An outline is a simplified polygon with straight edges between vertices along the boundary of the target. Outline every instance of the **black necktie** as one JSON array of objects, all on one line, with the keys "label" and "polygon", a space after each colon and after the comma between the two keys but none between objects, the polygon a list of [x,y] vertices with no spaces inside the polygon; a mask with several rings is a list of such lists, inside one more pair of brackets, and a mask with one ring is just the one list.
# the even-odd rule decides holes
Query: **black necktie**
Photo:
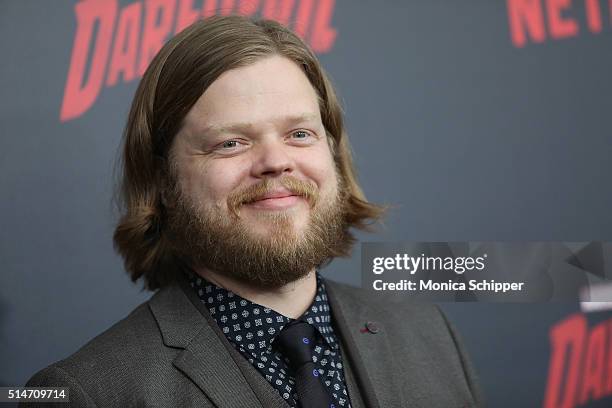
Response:
[{"label": "black necktie", "polygon": [[294,321],[283,328],[281,332],[274,341],[275,345],[280,353],[289,360],[289,366],[295,376],[297,393],[299,406],[302,408],[334,408],[331,397],[322,381],[319,377],[320,374],[312,360],[312,350],[315,344],[315,328],[306,322],[298,321]]}]

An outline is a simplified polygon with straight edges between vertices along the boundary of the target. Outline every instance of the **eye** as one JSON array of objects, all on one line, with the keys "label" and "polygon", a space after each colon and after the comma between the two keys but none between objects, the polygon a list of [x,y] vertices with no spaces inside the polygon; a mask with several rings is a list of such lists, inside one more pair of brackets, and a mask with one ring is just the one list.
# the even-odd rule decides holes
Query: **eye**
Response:
[{"label": "eye", "polygon": [[213,150],[217,153],[227,155],[239,153],[243,151],[247,147],[247,143],[238,139],[228,139],[216,145]]},{"label": "eye", "polygon": [[308,131],[304,130],[295,130],[297,131],[292,131],[289,136],[289,140],[300,144],[309,144],[315,141],[316,139],[312,133]]},{"label": "eye", "polygon": [[311,135],[307,132],[302,130],[300,130],[292,133],[292,137],[295,139],[305,139],[309,137]]},{"label": "eye", "polygon": [[223,149],[230,149],[238,147],[238,141],[234,140],[229,140],[225,141],[219,146]]}]

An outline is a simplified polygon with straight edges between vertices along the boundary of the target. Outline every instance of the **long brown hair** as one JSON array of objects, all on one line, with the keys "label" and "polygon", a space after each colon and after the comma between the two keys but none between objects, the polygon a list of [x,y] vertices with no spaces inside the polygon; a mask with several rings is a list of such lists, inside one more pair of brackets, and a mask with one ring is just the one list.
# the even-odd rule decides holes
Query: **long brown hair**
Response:
[{"label": "long brown hair", "polygon": [[[151,62],[137,88],[124,132],[121,185],[118,194],[122,215],[114,234],[115,249],[124,257],[125,267],[134,282],[143,277],[146,289],[153,290],[162,287],[174,280],[181,261],[173,251],[165,233],[164,212],[161,195],[168,166],[168,153],[174,137],[181,128],[184,117],[208,87],[225,71],[251,64],[262,58],[273,55],[280,55],[290,59],[300,66],[318,94],[322,121],[331,143],[333,156],[348,197],[346,221],[351,228],[366,229],[373,222],[379,219],[384,211],[382,207],[367,202],[356,178],[348,140],[344,129],[342,111],[331,83],[316,57],[300,38],[279,23],[268,20],[255,21],[241,16],[210,17],[195,23],[168,41]],[[349,235],[351,245],[355,239]]]}]

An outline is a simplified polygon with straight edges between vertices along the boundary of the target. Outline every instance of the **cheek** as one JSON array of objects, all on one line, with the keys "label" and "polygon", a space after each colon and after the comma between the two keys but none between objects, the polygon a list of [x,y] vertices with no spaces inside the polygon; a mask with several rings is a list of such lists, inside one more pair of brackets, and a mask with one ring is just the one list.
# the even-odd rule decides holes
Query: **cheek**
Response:
[{"label": "cheek", "polygon": [[335,164],[329,151],[325,146],[325,150],[321,151],[316,154],[310,155],[305,158],[304,162],[310,177],[313,179],[321,190],[321,193],[327,193],[334,192],[337,188],[337,178]]},{"label": "cheek", "polygon": [[227,204],[227,198],[240,184],[240,178],[242,173],[237,169],[224,163],[213,162],[199,167],[198,172],[192,172],[189,183],[191,191],[192,198],[202,206],[206,208],[214,207],[221,208],[225,208]]}]

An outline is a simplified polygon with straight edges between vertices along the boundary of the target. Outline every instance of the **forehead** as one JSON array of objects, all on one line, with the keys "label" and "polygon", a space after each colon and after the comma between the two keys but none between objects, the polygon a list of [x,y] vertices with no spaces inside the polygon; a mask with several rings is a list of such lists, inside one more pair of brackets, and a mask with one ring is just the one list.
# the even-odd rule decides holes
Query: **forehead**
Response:
[{"label": "forehead", "polygon": [[289,117],[309,116],[320,120],[317,93],[302,70],[292,61],[282,56],[269,56],[249,65],[227,71],[211,84],[185,117],[185,126],[196,131],[236,122],[265,125]]}]

